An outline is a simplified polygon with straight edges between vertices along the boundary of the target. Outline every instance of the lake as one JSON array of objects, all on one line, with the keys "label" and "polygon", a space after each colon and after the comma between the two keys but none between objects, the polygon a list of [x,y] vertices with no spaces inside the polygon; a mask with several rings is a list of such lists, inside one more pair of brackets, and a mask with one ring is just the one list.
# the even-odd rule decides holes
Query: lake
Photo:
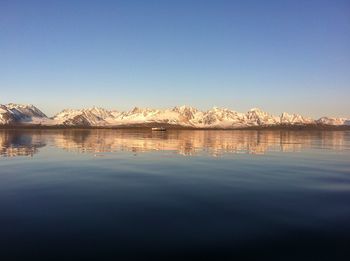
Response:
[{"label": "lake", "polygon": [[196,259],[227,260],[238,258],[289,260],[344,260],[349,257],[350,229],[350,131],[263,131],[171,130],[164,132],[136,129],[112,130],[0,130],[0,260],[27,260],[31,259],[60,260],[118,259],[123,260],[192,260]]}]

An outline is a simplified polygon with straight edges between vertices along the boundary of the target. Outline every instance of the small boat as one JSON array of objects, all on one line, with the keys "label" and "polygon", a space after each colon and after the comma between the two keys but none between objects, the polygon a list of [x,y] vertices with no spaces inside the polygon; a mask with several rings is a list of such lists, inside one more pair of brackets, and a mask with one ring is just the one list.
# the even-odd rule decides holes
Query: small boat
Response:
[{"label": "small boat", "polygon": [[167,130],[163,127],[154,127],[153,126],[152,131],[165,131]]}]

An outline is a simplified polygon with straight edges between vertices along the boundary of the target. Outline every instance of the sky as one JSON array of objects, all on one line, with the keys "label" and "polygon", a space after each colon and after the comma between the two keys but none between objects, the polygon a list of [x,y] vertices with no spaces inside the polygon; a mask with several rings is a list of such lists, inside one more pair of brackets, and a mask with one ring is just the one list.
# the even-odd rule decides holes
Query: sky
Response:
[{"label": "sky", "polygon": [[331,116],[350,117],[350,0],[312,0],[306,1],[284,0],[244,0],[238,1],[206,0],[152,0],[98,1],[80,0],[34,1],[0,0],[0,104],[15,103],[34,104],[50,116],[65,108],[79,108],[97,106],[109,109],[128,110],[135,106],[142,107],[163,108],[186,104],[205,110],[214,106],[223,107],[244,112],[255,106],[277,115],[284,111],[299,113],[312,117]]}]

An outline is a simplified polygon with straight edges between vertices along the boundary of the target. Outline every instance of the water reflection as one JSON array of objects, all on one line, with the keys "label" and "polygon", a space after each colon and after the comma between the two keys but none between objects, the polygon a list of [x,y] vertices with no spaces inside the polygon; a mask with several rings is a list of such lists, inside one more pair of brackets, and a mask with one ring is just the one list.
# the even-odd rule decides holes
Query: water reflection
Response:
[{"label": "water reflection", "polygon": [[350,131],[274,131],[230,131],[198,130],[194,131],[186,130],[172,130],[165,132],[154,132],[147,130],[97,130],[0,130],[0,152],[1,156],[31,156],[39,152],[39,148],[49,145],[69,151],[84,153],[101,153],[125,151],[134,153],[134,154],[151,151],[172,152],[187,156],[197,155],[202,153],[213,156],[219,156],[226,153],[239,153],[262,154],[273,151],[284,152],[298,152],[310,148],[340,150],[349,149],[350,145]]},{"label": "water reflection", "polygon": [[34,154],[39,152],[39,148],[46,146],[45,139],[44,135],[40,132],[31,132],[13,131],[9,131],[0,131],[0,155],[4,157],[27,156],[33,156]]}]

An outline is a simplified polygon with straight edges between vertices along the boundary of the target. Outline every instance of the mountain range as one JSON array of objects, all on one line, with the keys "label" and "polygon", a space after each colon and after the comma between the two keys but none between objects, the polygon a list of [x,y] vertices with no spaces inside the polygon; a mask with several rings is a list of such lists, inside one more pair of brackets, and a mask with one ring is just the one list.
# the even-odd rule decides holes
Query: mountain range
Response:
[{"label": "mountain range", "polygon": [[136,107],[129,111],[122,111],[108,110],[101,108],[95,107],[84,109],[66,109],[52,117],[48,117],[40,110],[32,105],[24,105],[11,103],[4,105],[0,105],[0,125],[49,126],[106,127],[119,127],[136,126],[140,127],[144,126],[149,127],[162,125],[171,127],[200,128],[208,128],[231,129],[255,127],[260,127],[279,126],[283,127],[294,126],[350,126],[350,119],[325,117],[316,120],[297,114],[290,114],[285,112],[278,116],[273,115],[256,108],[254,108],[245,113],[242,113],[223,108],[214,107],[210,110],[204,111],[188,106],[175,107],[171,109],[155,109],[145,108],[143,109]]}]

